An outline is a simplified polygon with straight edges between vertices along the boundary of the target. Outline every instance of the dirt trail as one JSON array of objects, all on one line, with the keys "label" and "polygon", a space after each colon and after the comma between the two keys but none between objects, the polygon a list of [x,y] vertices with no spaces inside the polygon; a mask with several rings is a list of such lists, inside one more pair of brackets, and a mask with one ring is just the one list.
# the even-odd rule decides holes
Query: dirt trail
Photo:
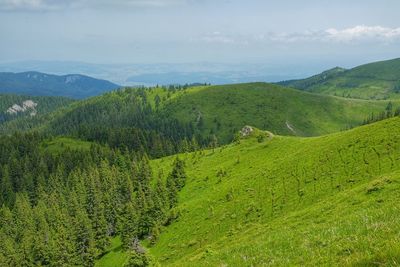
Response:
[{"label": "dirt trail", "polygon": [[294,128],[290,125],[288,121],[286,121],[286,126],[289,130],[295,134],[296,134],[296,132]]}]

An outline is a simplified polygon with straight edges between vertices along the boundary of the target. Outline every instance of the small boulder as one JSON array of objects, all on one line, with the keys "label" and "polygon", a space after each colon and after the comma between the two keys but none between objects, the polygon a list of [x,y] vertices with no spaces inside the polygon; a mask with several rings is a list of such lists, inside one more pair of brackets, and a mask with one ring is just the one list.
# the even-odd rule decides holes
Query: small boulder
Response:
[{"label": "small boulder", "polygon": [[244,126],[241,130],[240,133],[242,137],[246,137],[252,134],[250,133],[253,133],[254,129],[252,127],[248,126]]}]

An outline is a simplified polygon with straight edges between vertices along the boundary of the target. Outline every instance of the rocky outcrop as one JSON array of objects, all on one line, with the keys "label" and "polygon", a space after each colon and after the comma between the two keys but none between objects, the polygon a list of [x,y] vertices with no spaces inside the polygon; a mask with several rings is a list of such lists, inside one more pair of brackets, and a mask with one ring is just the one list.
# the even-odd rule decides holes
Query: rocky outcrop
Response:
[{"label": "rocky outcrop", "polygon": [[15,104],[8,108],[6,112],[9,114],[16,114],[29,111],[31,116],[35,116],[37,113],[36,108],[38,104],[31,100],[27,100],[22,102],[22,105]]}]

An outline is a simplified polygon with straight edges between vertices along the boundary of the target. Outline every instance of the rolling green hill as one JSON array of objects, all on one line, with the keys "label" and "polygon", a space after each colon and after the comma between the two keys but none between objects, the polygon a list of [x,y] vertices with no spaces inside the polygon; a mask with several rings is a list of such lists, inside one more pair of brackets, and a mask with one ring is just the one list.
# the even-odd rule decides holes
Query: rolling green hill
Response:
[{"label": "rolling green hill", "polygon": [[359,66],[352,69],[347,70],[340,68],[336,68],[324,72],[306,79],[286,81],[279,83],[282,85],[317,93],[354,98],[371,99],[396,99],[400,98],[400,59],[392,59],[394,60],[381,61]]},{"label": "rolling green hill", "polygon": [[[149,252],[157,258],[162,266],[255,266],[270,265],[283,266],[296,265],[319,266],[323,265],[358,266],[396,265],[400,263],[399,237],[400,223],[398,219],[400,190],[400,145],[399,141],[400,117],[339,133],[320,137],[306,138],[274,136],[260,142],[254,137],[246,138],[239,144],[232,144],[219,149],[180,155],[185,160],[188,180],[180,195],[178,209],[180,214],[177,220],[163,229],[159,240]],[[175,157],[170,157],[152,161],[153,165],[168,171]]]},{"label": "rolling green hill", "polygon": [[204,87],[199,90],[190,91],[166,103],[163,112],[185,122],[194,124],[203,135],[215,134],[222,143],[226,143],[232,140],[232,136],[245,125],[252,125],[258,128],[270,130],[274,133],[282,135],[313,136],[335,132],[359,125],[372,111],[376,114],[384,110],[388,103],[383,101],[371,101],[347,99],[313,94],[266,83],[251,83],[249,84],[242,84]]},{"label": "rolling green hill", "polygon": [[[41,127],[57,134],[75,134],[82,139],[96,140],[95,134],[101,132],[100,127],[116,129],[132,127],[148,131],[155,130],[163,136],[169,136],[175,140],[190,139],[192,135],[198,136],[199,142],[206,145],[212,136],[216,136],[220,144],[225,144],[231,141],[237,131],[246,125],[253,125],[261,129],[267,129],[276,134],[284,135],[313,136],[335,132],[360,125],[371,113],[377,114],[384,111],[389,102],[385,101],[359,100],[319,95],[265,83],[249,83],[232,85],[195,87],[181,90],[169,90],[160,88],[146,89],[123,89],[97,97],[75,103],[66,109],[54,113],[51,119]],[[392,101],[395,109],[399,106],[398,101]],[[89,133],[91,129],[98,129],[93,133]]]}]

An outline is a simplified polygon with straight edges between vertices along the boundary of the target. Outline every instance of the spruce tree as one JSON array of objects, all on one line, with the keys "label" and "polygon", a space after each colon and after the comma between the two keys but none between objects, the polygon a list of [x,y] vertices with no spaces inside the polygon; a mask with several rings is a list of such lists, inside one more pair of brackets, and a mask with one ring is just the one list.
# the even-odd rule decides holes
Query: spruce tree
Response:
[{"label": "spruce tree", "polygon": [[34,215],[36,227],[36,233],[34,237],[33,252],[34,259],[35,265],[41,266],[50,265],[52,261],[52,252],[54,248],[53,238],[51,235],[51,230],[46,218],[47,209],[45,203],[40,199],[34,209]]},{"label": "spruce tree", "polygon": [[2,177],[0,190],[1,192],[1,201],[0,205],[5,205],[9,207],[12,207],[15,201],[15,194],[11,180],[9,173],[9,169],[7,164],[2,167]]},{"label": "spruce tree", "polygon": [[36,234],[36,230],[32,207],[26,194],[17,194],[15,205],[13,210],[15,234],[15,241],[17,245],[18,263],[17,265],[22,266],[34,266],[33,250],[34,238]]},{"label": "spruce tree", "polygon": [[78,211],[75,218],[74,222],[74,226],[75,246],[77,255],[79,259],[79,265],[81,264],[84,266],[94,266],[94,263],[96,255],[95,241],[91,226],[91,222],[86,214],[82,211]]},{"label": "spruce tree", "polygon": [[122,225],[121,230],[121,235],[122,245],[125,250],[132,249],[134,242],[138,235],[138,216],[134,206],[133,203],[129,202],[125,204],[125,205],[121,220]]}]

